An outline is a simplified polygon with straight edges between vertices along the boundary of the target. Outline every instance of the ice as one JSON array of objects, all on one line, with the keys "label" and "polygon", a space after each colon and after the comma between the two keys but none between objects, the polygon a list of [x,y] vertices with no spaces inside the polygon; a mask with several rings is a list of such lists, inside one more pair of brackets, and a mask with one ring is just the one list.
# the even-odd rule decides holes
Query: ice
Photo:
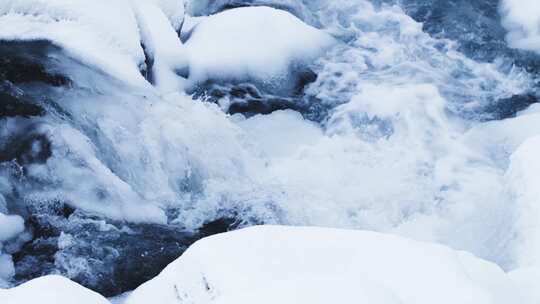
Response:
[{"label": "ice", "polygon": [[136,289],[126,300],[125,304],[142,304],[152,302],[167,304],[182,302],[209,303],[354,303],[360,302],[388,304],[475,303],[521,303],[521,299],[507,275],[494,264],[481,260],[467,253],[454,251],[442,246],[418,242],[398,237],[370,232],[296,227],[260,226],[207,238],[197,242],[177,260],[171,264],[156,278]]},{"label": "ice", "polygon": [[507,40],[510,45],[515,48],[533,51],[540,52],[540,2],[533,0],[502,0],[500,10],[501,10],[503,26],[508,30]]},{"label": "ice", "polygon": [[192,85],[202,84],[207,81],[252,81],[260,84],[275,91],[284,91],[293,89],[295,81],[294,74],[305,65],[317,58],[327,48],[336,42],[329,35],[322,31],[309,26],[289,13],[284,11],[266,7],[247,7],[228,10],[204,19],[196,25],[185,45],[190,63],[190,74],[189,79]]},{"label": "ice", "polygon": [[111,304],[108,300],[98,294],[75,283],[61,276],[52,275],[46,276],[33,280],[14,288],[5,290],[0,288],[0,302],[7,304],[70,304],[74,303],[87,304]]}]

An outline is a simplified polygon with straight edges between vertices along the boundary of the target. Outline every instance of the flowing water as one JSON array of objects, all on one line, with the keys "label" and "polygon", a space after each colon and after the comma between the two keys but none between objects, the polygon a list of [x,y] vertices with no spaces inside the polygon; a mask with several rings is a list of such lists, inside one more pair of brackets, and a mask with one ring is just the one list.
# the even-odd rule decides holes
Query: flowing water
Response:
[{"label": "flowing water", "polygon": [[130,290],[155,275],[197,238],[252,224],[310,225],[375,230],[441,243],[476,254],[511,271],[516,265],[521,231],[518,224],[521,210],[507,185],[506,175],[511,151],[503,144],[484,149],[477,139],[494,136],[481,126],[512,117],[538,101],[538,54],[508,48],[498,12],[497,0],[467,1],[410,0],[396,1],[337,0],[303,1],[215,1],[209,12],[199,8],[197,15],[245,5],[271,5],[291,12],[308,23],[330,33],[339,41],[321,58],[305,67],[307,78],[292,93],[268,92],[254,84],[219,83],[198,88],[192,97],[181,93],[162,96],[150,87],[133,87],[75,59],[50,41],[0,42],[0,177],[0,212],[23,216],[26,230],[4,244],[2,250],[12,256],[15,272],[12,285],[47,273],[62,273],[108,296]]}]

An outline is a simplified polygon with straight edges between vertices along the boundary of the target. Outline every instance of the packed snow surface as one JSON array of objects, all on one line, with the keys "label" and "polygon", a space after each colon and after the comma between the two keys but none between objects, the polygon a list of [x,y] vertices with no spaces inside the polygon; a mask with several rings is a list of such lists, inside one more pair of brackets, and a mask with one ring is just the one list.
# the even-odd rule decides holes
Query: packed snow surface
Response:
[{"label": "packed snow surface", "polygon": [[454,251],[443,246],[423,243],[393,236],[370,232],[298,227],[260,226],[206,238],[192,245],[179,259],[168,266],[159,276],[138,288],[126,300],[125,304],[141,304],[156,302],[164,304],[185,303],[325,303],[334,302],[338,303],[417,304],[448,303],[495,304],[520,303],[521,299],[506,274],[495,265],[477,258],[467,253]]},{"label": "packed snow surface", "polygon": [[35,279],[16,287],[9,289],[0,289],[0,303],[7,304],[70,304],[78,303],[79,304],[110,304],[108,300],[100,295],[73,282],[61,276],[52,275]]}]

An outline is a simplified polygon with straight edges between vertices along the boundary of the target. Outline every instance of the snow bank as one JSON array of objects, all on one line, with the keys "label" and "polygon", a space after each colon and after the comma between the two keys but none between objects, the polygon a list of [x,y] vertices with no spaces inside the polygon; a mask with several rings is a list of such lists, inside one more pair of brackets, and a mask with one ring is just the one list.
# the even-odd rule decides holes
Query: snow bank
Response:
[{"label": "snow bank", "polygon": [[535,51],[540,53],[540,2],[536,0],[502,0],[501,3],[502,25],[508,30],[507,40],[511,47],[521,49]]},{"label": "snow bank", "polygon": [[66,278],[60,276],[52,275],[35,279],[14,288],[5,290],[0,289],[0,303],[5,304],[92,304],[110,304],[109,301],[100,295],[73,282]]},{"label": "snow bank", "polygon": [[187,51],[190,61],[190,81],[194,84],[202,83],[208,80],[259,81],[271,87],[283,89],[290,85],[290,77],[296,66],[305,65],[322,53],[324,49],[335,42],[329,35],[306,24],[288,12],[267,7],[247,7],[228,10],[201,20],[194,30],[186,44]]},{"label": "snow bank", "polygon": [[315,228],[304,228],[261,226],[209,237],[196,243],[185,252],[183,256],[171,264],[156,278],[146,283],[134,291],[127,300],[126,304],[144,304],[152,302],[166,304],[190,302],[197,303],[356,303],[398,304],[469,303],[473,304],[521,303],[520,299],[506,275],[495,265],[463,252],[457,252],[442,246],[418,242],[379,233]]},{"label": "snow bank", "polygon": [[144,80],[139,72],[139,68],[144,62],[144,54],[140,44],[140,38],[136,20],[129,0],[110,1],[106,0],[87,1],[83,0],[4,0],[0,5],[0,39],[7,40],[25,40],[44,39],[49,40],[64,48],[68,54],[80,61],[103,71],[129,83],[139,84]]}]

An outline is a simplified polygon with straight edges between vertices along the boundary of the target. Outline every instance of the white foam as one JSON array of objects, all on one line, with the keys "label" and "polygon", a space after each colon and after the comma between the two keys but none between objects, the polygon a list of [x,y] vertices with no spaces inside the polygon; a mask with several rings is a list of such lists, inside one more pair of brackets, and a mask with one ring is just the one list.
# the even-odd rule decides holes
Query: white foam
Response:
[{"label": "white foam", "polygon": [[540,53],[540,2],[533,0],[502,0],[500,4],[500,8],[502,16],[502,24],[508,31],[507,40],[511,47],[521,49],[535,51]]}]

